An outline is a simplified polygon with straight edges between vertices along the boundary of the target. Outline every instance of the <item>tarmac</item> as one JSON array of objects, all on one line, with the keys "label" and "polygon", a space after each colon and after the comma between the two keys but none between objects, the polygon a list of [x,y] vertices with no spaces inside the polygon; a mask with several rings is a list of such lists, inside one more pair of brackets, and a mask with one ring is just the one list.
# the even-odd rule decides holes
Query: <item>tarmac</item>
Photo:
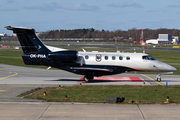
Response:
[{"label": "tarmac", "polygon": [[89,120],[93,119],[104,120],[108,119],[115,120],[119,119],[128,120],[158,120],[180,120],[180,104],[122,104],[92,103],[55,103],[45,102],[40,100],[20,98],[22,97],[15,97],[22,93],[38,87],[48,87],[62,85],[79,85],[79,83],[86,85],[141,85],[145,82],[146,85],[166,85],[168,82],[168,85],[180,85],[180,75],[162,75],[162,82],[155,81],[155,75],[141,74],[120,74],[109,77],[137,77],[142,81],[134,81],[126,80],[114,81],[98,80],[90,83],[79,81],[83,76],[74,74],[60,70],[50,70],[33,68],[13,66],[9,65],[5,65],[1,64],[0,67],[0,120],[54,120],[59,119],[66,120],[75,119],[73,120],[79,119],[77,120],[85,119]]},{"label": "tarmac", "polygon": [[98,104],[76,103],[52,103],[44,102],[46,103],[38,102],[1,102],[0,105],[0,119],[3,120],[60,120],[58,119],[67,120],[99,120],[116,120],[120,119],[125,120],[179,120],[180,116],[180,105],[174,104],[176,105],[131,105],[109,104]]}]

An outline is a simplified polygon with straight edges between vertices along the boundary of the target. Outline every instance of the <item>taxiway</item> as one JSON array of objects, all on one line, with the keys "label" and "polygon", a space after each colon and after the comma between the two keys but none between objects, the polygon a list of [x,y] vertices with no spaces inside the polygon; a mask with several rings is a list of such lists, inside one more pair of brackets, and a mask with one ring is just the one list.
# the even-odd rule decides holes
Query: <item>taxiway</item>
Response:
[{"label": "taxiway", "polygon": [[98,104],[76,103],[51,103],[27,102],[25,103],[19,102],[15,103],[0,103],[0,119],[3,120],[60,120],[58,119],[67,120],[110,120],[115,120],[119,119],[126,120],[178,120],[180,117],[180,105],[131,105],[109,104]]},{"label": "taxiway", "polygon": [[0,84],[24,84],[29,85],[27,84],[46,85],[77,85],[81,82],[86,85],[142,85],[144,81],[146,85],[166,85],[166,81],[170,85],[180,85],[180,75],[162,75],[162,81],[160,82],[155,81],[157,75],[153,74],[148,74],[150,75],[144,74],[129,74],[123,73],[125,74],[119,74],[111,76],[105,76],[97,78],[95,78],[95,80],[91,82],[86,82],[82,81],[82,75],[79,75],[68,72],[61,70],[51,70],[35,68],[23,67],[16,66],[6,65],[1,64],[0,69]]}]

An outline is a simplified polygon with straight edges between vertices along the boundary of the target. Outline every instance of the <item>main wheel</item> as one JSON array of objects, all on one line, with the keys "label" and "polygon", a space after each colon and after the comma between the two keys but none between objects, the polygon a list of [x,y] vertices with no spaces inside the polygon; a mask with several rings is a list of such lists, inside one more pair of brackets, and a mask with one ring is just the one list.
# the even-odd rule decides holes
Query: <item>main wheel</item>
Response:
[{"label": "main wheel", "polygon": [[159,78],[159,82],[161,82],[161,78]]},{"label": "main wheel", "polygon": [[161,75],[159,73],[156,77],[158,82],[162,81],[161,80]]},{"label": "main wheel", "polygon": [[85,75],[83,79],[84,79],[84,81],[88,82],[92,80],[93,80],[94,77],[90,75]]}]

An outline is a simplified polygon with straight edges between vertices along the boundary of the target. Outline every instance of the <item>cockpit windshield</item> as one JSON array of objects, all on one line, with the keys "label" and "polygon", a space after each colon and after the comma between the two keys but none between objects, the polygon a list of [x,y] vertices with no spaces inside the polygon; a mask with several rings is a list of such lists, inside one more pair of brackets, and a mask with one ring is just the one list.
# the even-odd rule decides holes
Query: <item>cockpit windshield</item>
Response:
[{"label": "cockpit windshield", "polygon": [[145,60],[156,60],[156,59],[149,55],[145,56],[142,56],[142,59]]}]

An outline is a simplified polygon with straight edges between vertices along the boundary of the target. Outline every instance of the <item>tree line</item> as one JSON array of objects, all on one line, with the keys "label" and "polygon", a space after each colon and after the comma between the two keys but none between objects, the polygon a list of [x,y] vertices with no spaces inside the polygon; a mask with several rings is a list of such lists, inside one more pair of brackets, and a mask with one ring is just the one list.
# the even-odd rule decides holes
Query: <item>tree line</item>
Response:
[{"label": "tree line", "polygon": [[[64,30],[51,30],[47,32],[44,32],[38,36],[41,38],[52,38],[56,39],[61,38],[111,38],[118,37],[124,39],[129,39],[131,36],[132,40],[133,40],[140,41],[141,29],[139,29],[133,28],[126,31],[124,30],[108,31],[107,29],[106,31],[102,29],[103,30],[96,30],[92,28],[88,29],[82,29]],[[157,30],[149,29],[144,29],[144,40],[151,39],[156,39],[158,38],[158,34],[171,34],[173,36],[180,36],[180,30],[176,29],[170,29],[163,28],[159,29],[155,29]]]},{"label": "tree line", "polygon": [[[118,36],[118,40],[129,40],[129,38],[134,41],[140,41],[141,31],[141,29],[139,29],[133,28],[126,31],[124,30],[120,30],[110,31],[102,29],[103,30],[96,30],[92,28],[88,29],[82,29],[64,30],[51,30],[47,32],[42,32],[42,33],[38,35],[41,39],[47,39],[51,38],[52,39],[69,38],[104,38],[105,40],[109,40],[109,38],[113,39],[114,40],[113,38],[117,38]],[[180,36],[180,30],[176,29],[171,29],[161,28],[159,29],[154,29],[156,30],[150,29],[143,29],[144,33],[144,40],[152,39],[156,39],[158,38],[158,34],[170,34],[173,36]],[[18,40],[17,37],[6,37],[3,39],[0,40],[3,41],[16,41]]]}]

